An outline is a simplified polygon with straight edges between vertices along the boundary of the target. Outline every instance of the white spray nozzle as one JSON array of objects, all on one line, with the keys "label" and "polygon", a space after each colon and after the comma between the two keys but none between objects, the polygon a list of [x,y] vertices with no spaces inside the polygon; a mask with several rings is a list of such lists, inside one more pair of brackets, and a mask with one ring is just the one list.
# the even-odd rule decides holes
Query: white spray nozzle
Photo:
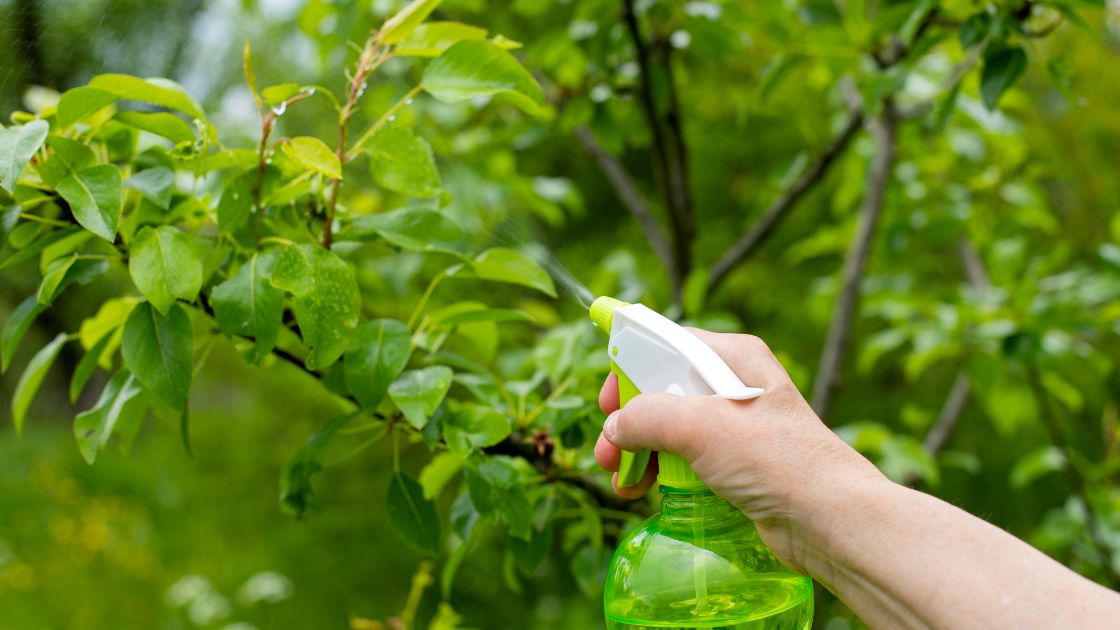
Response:
[{"label": "white spray nozzle", "polygon": [[667,318],[641,304],[614,307],[610,330],[609,352],[611,359],[641,392],[666,392],[681,395],[713,395],[724,399],[741,400],[755,398],[763,394],[764,389],[746,386],[714,351],[697,337]]}]

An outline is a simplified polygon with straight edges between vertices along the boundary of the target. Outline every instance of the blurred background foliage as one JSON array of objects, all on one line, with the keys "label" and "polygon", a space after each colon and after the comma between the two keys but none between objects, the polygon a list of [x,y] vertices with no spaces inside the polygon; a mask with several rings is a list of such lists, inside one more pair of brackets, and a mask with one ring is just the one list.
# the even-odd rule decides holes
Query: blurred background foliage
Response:
[{"label": "blurred background foliage", "polygon": [[[1114,2],[880,2],[801,0],[754,3],[590,0],[445,0],[434,17],[476,24],[524,44],[517,54],[538,77],[554,106],[544,121],[504,108],[449,107],[428,100],[402,115],[423,117],[438,159],[451,215],[478,246],[509,245],[554,255],[595,292],[645,302],[707,328],[753,332],[765,338],[829,424],[895,479],[926,489],[1021,536],[1088,577],[1116,587],[1120,571],[1120,450],[1116,435],[1120,414],[1120,179],[1116,178],[1120,130],[1120,4]],[[388,439],[330,466],[316,478],[320,509],[299,520],[283,514],[276,500],[281,470],[314,431],[346,408],[315,380],[283,363],[253,370],[228,343],[216,343],[191,393],[194,458],[179,445],[175,416],[156,412],[129,457],[110,451],[91,468],[75,447],[69,419],[93,399],[68,406],[63,369],[49,375],[23,436],[0,431],[0,626],[14,628],[381,627],[376,620],[415,616],[418,627],[454,627],[446,600],[468,628],[597,628],[601,611],[596,579],[604,557],[568,529],[538,564],[531,549],[507,550],[504,536],[482,536],[448,589],[438,573],[391,531],[383,510],[392,454]],[[390,0],[140,1],[0,0],[0,111],[25,110],[104,71],[174,78],[202,103],[228,145],[254,146],[260,124],[241,72],[242,42],[251,40],[259,85],[292,81],[343,90],[348,46],[403,3]],[[492,290],[537,317],[460,339],[464,354],[522,376],[556,368],[570,342],[594,352],[601,344],[585,323],[581,307],[504,288]],[[405,319],[432,272],[423,256],[363,259],[358,279],[384,296],[379,312]],[[985,106],[976,42],[966,34],[975,14],[989,15],[980,36],[1025,50],[1029,66],[993,110]],[[129,289],[126,281],[72,292],[39,321],[13,363],[22,364],[58,330],[75,330],[97,303]],[[810,184],[756,246],[718,275],[724,252],[804,180]],[[325,101],[309,100],[280,119],[280,132],[332,137],[335,117]],[[374,116],[396,100],[415,66],[404,60],[387,66],[361,106]],[[39,284],[36,271],[3,274],[0,314],[4,319]],[[374,213],[398,204],[359,176],[346,190],[351,210]],[[577,353],[587,365],[570,391],[590,407],[603,362]],[[574,426],[556,427],[573,446],[593,440],[598,415],[591,406]],[[822,595],[817,616],[821,627],[859,625],[840,604]],[[898,117],[885,179],[874,177],[883,134],[866,132]],[[870,188],[885,193],[875,229],[862,239]],[[634,519],[608,513],[599,523],[608,546]],[[403,467],[415,476],[430,457],[424,444],[408,444]],[[439,305],[470,297],[471,288],[455,286],[433,298]],[[645,207],[661,228],[644,228],[631,214]],[[684,177],[686,199],[677,198],[665,175]],[[16,383],[11,371],[0,382],[5,401]],[[591,469],[586,447],[568,463]],[[630,10],[647,50],[635,49]],[[687,147],[672,168],[677,133]],[[821,348],[841,350],[831,364]],[[451,515],[451,496],[438,509]]]}]

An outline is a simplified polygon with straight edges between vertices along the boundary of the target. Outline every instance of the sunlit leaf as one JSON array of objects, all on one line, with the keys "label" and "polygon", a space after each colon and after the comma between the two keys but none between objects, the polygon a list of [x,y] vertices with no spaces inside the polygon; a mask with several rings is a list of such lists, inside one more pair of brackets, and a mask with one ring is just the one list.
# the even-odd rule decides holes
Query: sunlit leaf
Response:
[{"label": "sunlit leaf", "polygon": [[322,369],[334,363],[347,348],[351,332],[357,325],[361,299],[352,267],[334,253],[316,245],[302,244],[289,246],[282,250],[272,270],[271,281],[274,286],[294,295],[294,311],[304,343],[312,350],[305,362],[310,369]]},{"label": "sunlit leaf", "polygon": [[379,39],[386,44],[395,44],[408,37],[417,26],[439,5],[441,0],[413,0],[394,15],[385,21],[379,32]]},{"label": "sunlit leaf", "polygon": [[33,295],[19,304],[6,320],[0,333],[0,372],[6,371],[14,354],[27,331],[36,318],[47,307],[37,301],[37,296]]},{"label": "sunlit leaf", "polygon": [[471,267],[477,277],[488,280],[517,284],[533,288],[552,297],[557,296],[554,284],[549,274],[535,262],[520,252],[505,248],[492,248],[478,255],[471,263]]},{"label": "sunlit leaf", "polygon": [[301,136],[289,140],[281,145],[283,153],[301,166],[333,179],[342,179],[341,165],[336,153],[332,150],[321,140],[315,137]]},{"label": "sunlit leaf", "polygon": [[89,86],[112,94],[119,98],[144,102],[183,112],[195,118],[206,118],[201,108],[180,85],[167,79],[158,78],[144,79],[121,74],[103,74],[95,77],[89,82]]},{"label": "sunlit leaf", "polygon": [[441,183],[431,147],[426,140],[418,136],[410,129],[396,125],[388,125],[378,130],[366,147],[373,177],[380,186],[407,196],[419,198],[431,197],[439,191]]},{"label": "sunlit leaf", "polygon": [[455,43],[466,40],[484,40],[488,34],[485,29],[457,22],[443,21],[436,21],[421,24],[406,38],[398,44],[394,52],[398,56],[437,57],[445,50]]},{"label": "sunlit leaf", "polygon": [[21,433],[28,408],[38,391],[47,373],[67,340],[68,334],[62,332],[31,358],[12,394],[11,412],[14,426],[17,434]]},{"label": "sunlit leaf", "polygon": [[148,404],[142,388],[134,375],[122,369],[109,380],[95,405],[90,409],[79,414],[74,420],[74,432],[82,455],[88,464],[93,464],[98,454],[106,445],[118,426],[138,424],[146,412]]},{"label": "sunlit leaf", "polygon": [[47,136],[49,129],[48,122],[41,120],[35,120],[24,125],[5,128],[0,124],[0,188],[12,192],[18,179],[35,153],[41,147]]},{"label": "sunlit leaf", "polygon": [[76,220],[84,227],[98,236],[110,242],[115,240],[117,224],[121,211],[121,201],[123,190],[120,172],[117,167],[111,164],[100,164],[82,170],[63,179],[57,186],[58,193],[67,201]]},{"label": "sunlit leaf", "polygon": [[442,55],[429,64],[421,80],[421,87],[437,99],[445,102],[452,103],[477,97],[501,95],[526,112],[535,115],[541,114],[544,99],[542,90],[530,73],[510,54],[495,44],[484,41],[462,41],[447,49]]},{"label": "sunlit leaf", "polygon": [[176,144],[195,141],[196,137],[190,126],[178,116],[164,112],[130,112],[118,112],[113,118],[129,126],[166,138]]},{"label": "sunlit leaf", "polygon": [[417,429],[422,429],[439,406],[451,385],[453,377],[453,371],[445,366],[431,366],[431,367],[405,372],[390,385],[388,392],[390,399],[396,404],[410,424]]},{"label": "sunlit leaf", "polygon": [[202,265],[189,238],[181,231],[174,227],[165,225],[154,228],[145,227],[136,234],[129,260],[129,271],[138,290],[165,316],[177,299],[193,301],[201,288],[203,277]]}]

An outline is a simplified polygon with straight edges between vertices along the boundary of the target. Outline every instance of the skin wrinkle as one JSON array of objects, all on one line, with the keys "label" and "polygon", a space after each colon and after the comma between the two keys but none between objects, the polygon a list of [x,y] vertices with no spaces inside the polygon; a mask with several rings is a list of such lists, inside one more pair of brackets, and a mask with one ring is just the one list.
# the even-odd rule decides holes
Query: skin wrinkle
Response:
[{"label": "skin wrinkle", "polygon": [[[596,458],[607,470],[617,470],[619,448],[668,450],[686,457],[703,482],[754,520],[761,538],[786,567],[810,575],[834,593],[872,628],[970,628],[975,627],[1120,628],[1120,596],[1079,576],[1006,532],[938,499],[889,481],[873,464],[841,440],[818,419],[768,349],[756,337],[694,332],[720,355],[744,382],[766,388],[764,397],[748,401],[655,394],[638,394],[621,413],[613,413],[595,447]],[[628,499],[639,496],[655,483],[656,458],[652,458],[642,482],[617,492]],[[611,375],[599,396],[604,413],[618,409],[617,380]]]}]

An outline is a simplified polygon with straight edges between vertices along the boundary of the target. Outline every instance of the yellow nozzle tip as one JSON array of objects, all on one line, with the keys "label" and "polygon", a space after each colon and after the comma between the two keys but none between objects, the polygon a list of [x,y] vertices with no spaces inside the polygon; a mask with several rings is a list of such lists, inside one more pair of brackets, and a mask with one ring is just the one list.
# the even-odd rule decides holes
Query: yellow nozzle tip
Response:
[{"label": "yellow nozzle tip", "polygon": [[602,296],[594,300],[589,310],[590,319],[599,328],[606,332],[610,333],[613,317],[613,313],[615,309],[621,306],[625,306],[628,304],[616,299],[606,296]]}]

